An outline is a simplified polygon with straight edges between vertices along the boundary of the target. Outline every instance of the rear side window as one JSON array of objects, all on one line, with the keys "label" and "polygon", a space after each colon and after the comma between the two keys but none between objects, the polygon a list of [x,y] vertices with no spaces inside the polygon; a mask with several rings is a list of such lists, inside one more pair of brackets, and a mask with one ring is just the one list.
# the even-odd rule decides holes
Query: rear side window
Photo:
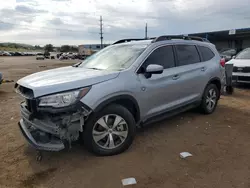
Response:
[{"label": "rear side window", "polygon": [[208,61],[212,59],[215,55],[212,51],[212,49],[211,51],[208,47],[200,46],[198,47],[202,57],[203,61]]},{"label": "rear side window", "polygon": [[195,46],[193,45],[176,45],[176,52],[178,60],[178,66],[180,66],[192,64],[200,62],[200,57],[198,52]]},{"label": "rear side window", "polygon": [[153,51],[146,60],[143,65],[143,69],[144,69],[150,64],[156,64],[161,65],[165,68],[163,69],[171,68],[175,66],[175,62],[174,58],[173,47],[171,46],[162,46],[164,47],[160,47]]}]

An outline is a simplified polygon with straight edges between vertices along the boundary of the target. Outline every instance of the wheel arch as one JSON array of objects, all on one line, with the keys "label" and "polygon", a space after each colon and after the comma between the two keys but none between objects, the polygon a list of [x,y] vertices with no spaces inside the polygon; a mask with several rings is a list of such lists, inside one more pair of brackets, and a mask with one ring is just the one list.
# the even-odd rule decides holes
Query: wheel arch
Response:
[{"label": "wheel arch", "polygon": [[123,106],[129,110],[135,119],[135,120],[137,124],[140,120],[140,109],[138,104],[136,100],[133,96],[127,94],[123,94],[123,95],[114,96],[105,100],[98,105],[98,106],[92,111],[97,112],[101,110],[105,107],[111,104],[118,104]]},{"label": "wheel arch", "polygon": [[220,98],[221,92],[221,88],[222,86],[220,78],[216,77],[212,78],[208,81],[208,83],[204,89],[205,92],[205,88],[210,84],[215,84],[217,86],[219,93],[218,100]]}]

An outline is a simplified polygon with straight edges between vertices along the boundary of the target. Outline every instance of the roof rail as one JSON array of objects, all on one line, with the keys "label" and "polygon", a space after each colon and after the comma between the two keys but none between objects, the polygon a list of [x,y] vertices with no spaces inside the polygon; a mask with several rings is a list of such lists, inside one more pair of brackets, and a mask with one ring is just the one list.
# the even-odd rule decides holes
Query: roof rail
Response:
[{"label": "roof rail", "polygon": [[156,38],[152,41],[152,43],[160,41],[175,39],[191,40],[196,40],[206,42],[210,42],[205,38],[195,36],[191,36],[179,35],[162,35],[164,36],[160,36]]},{"label": "roof rail", "polygon": [[205,42],[209,42],[209,40],[208,39],[196,36],[187,36],[192,40],[196,40]]},{"label": "roof rail", "polygon": [[134,38],[132,39],[122,39],[117,41],[112,44],[112,45],[122,43],[134,41],[148,40],[156,39],[154,38]]}]

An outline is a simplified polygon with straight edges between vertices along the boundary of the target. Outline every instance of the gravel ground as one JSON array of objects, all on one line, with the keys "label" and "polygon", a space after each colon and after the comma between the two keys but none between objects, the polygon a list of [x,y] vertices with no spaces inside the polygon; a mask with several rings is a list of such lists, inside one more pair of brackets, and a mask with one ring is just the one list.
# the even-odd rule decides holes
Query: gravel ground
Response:
[{"label": "gravel ground", "polygon": [[[122,154],[110,157],[97,157],[87,152],[82,144],[76,143],[70,151],[66,151],[54,153],[44,153],[44,159],[40,162],[35,161],[36,151],[28,145],[20,133],[17,124],[20,117],[19,112],[19,104],[22,99],[14,92],[14,83],[5,83],[0,86],[0,181],[0,187],[40,187],[67,188],[71,187],[110,188],[122,188],[121,179],[135,176],[138,184],[132,187],[150,188],[160,187],[183,188],[211,188],[250,187],[250,166],[249,162],[250,154],[249,148],[250,144],[250,88],[237,88],[232,96],[222,96],[217,109],[212,115],[203,115],[193,111],[187,112],[139,130],[132,146],[129,150]],[[73,64],[76,61],[64,61],[52,60],[36,61],[34,57],[0,57],[0,70],[7,80],[16,80],[28,74],[47,69]],[[187,151],[193,154],[193,158],[181,159],[178,153]]]}]

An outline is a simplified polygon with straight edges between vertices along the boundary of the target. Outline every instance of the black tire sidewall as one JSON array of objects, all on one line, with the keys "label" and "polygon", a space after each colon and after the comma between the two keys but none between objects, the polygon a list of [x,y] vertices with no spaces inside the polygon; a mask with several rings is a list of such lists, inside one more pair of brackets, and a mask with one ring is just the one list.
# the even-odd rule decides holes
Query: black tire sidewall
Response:
[{"label": "black tire sidewall", "polygon": [[[134,118],[130,111],[124,107],[120,105],[114,104],[112,104],[101,110],[91,115],[87,121],[87,122],[84,129],[83,136],[84,143],[87,149],[91,152],[97,155],[106,156],[115,155],[127,150],[132,143],[136,132],[136,126]],[[92,132],[95,124],[101,117],[106,115],[109,114],[116,114],[120,116],[127,122],[128,128],[128,135],[126,139],[123,144],[122,144],[118,147],[114,149],[110,150],[102,148],[96,144],[93,138]]]},{"label": "black tire sidewall", "polygon": [[[219,97],[219,91],[216,85],[214,84],[209,84],[206,88],[203,95],[202,99],[201,108],[203,112],[203,113],[208,114],[210,114],[214,112],[217,106]],[[211,110],[208,109],[206,103],[206,98],[210,89],[214,89],[216,93],[217,98],[216,101],[214,108]]]}]

